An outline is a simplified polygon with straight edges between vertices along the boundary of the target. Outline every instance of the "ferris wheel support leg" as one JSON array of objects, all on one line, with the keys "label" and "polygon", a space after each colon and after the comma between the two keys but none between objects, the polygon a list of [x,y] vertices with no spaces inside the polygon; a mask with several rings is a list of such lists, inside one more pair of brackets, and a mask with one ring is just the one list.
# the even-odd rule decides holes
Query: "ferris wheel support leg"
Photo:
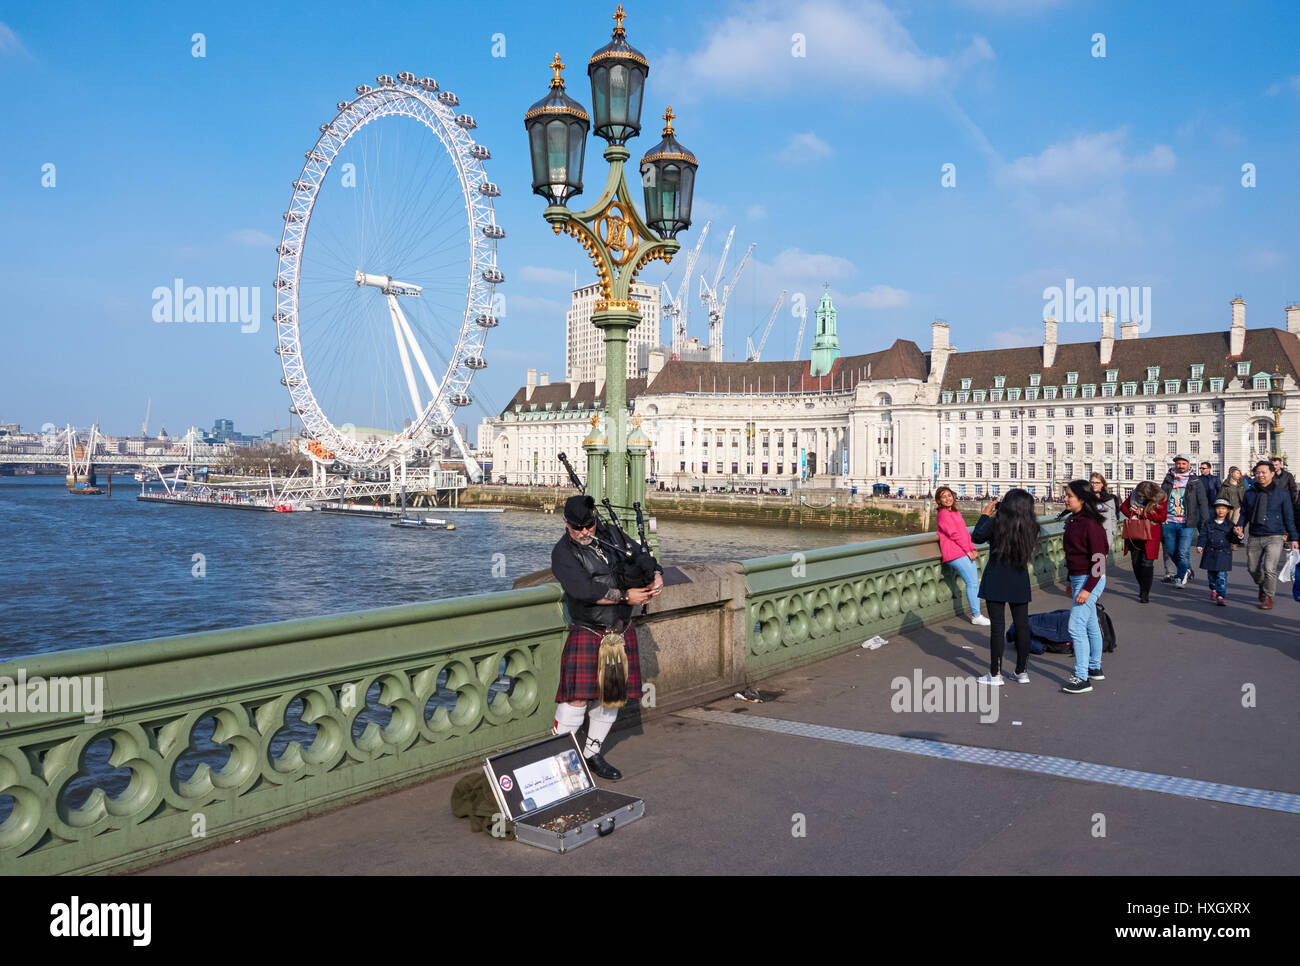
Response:
[{"label": "ferris wheel support leg", "polygon": [[409,345],[412,354],[427,384],[432,399],[436,399],[439,393],[439,385],[410,327],[395,298],[391,294],[388,298],[390,306],[390,311],[402,330]]},{"label": "ferris wheel support leg", "polygon": [[402,330],[403,319],[394,299],[391,295],[387,297],[394,331],[409,393],[417,416],[423,411],[406,343]]}]

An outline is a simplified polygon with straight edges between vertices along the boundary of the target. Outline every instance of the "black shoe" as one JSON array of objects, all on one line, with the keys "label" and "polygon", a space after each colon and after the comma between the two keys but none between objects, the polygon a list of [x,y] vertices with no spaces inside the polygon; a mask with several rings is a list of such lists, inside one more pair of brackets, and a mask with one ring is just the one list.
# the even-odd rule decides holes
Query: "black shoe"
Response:
[{"label": "black shoe", "polygon": [[622,772],[608,763],[601,754],[597,753],[586,758],[587,765],[592,773],[598,777],[610,781],[618,781],[623,777]]},{"label": "black shoe", "polygon": [[1140,593],[1138,599],[1138,603],[1149,603],[1149,595],[1146,593]]},{"label": "black shoe", "polygon": [[1076,694],[1087,693],[1093,690],[1090,682],[1086,680],[1082,680],[1077,677],[1072,675],[1068,680],[1065,686],[1061,689],[1063,693]]},{"label": "black shoe", "polygon": [[1105,678],[1102,668],[1089,669],[1089,681],[1103,681]]}]

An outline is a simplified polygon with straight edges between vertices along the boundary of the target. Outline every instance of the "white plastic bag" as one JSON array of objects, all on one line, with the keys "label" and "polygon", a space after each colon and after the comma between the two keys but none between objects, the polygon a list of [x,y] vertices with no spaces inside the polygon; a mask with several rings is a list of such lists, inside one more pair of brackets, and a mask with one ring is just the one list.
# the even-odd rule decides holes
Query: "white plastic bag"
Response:
[{"label": "white plastic bag", "polygon": [[1294,581],[1297,566],[1300,562],[1300,550],[1293,549],[1289,553],[1288,557],[1282,565],[1277,578],[1278,582],[1290,582]]}]

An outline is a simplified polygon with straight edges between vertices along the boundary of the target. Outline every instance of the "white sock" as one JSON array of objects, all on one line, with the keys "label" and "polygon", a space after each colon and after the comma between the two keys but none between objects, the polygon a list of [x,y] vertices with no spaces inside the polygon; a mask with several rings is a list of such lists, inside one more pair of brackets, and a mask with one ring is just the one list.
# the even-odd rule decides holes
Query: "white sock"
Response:
[{"label": "white sock", "polygon": [[583,721],[586,710],[585,706],[581,707],[576,707],[565,702],[557,705],[552,735],[571,734],[577,731]]},{"label": "white sock", "polygon": [[588,734],[584,749],[584,756],[589,758],[599,753],[604,740],[610,731],[618,713],[618,708],[605,708],[596,702],[588,713]]}]

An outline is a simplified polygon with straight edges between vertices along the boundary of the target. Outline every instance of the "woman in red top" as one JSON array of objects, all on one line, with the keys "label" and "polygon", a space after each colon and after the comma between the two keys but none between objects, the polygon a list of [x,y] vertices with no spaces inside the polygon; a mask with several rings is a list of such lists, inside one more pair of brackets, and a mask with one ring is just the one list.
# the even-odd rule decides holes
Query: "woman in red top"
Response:
[{"label": "woman in red top", "polygon": [[1125,538],[1125,554],[1132,554],[1133,569],[1139,585],[1139,602],[1147,603],[1153,579],[1154,562],[1160,554],[1162,545],[1161,524],[1167,519],[1167,498],[1161,487],[1152,481],[1144,481],[1138,485],[1120,507],[1120,511],[1126,518],[1145,520],[1149,524],[1150,536],[1147,540]]}]

